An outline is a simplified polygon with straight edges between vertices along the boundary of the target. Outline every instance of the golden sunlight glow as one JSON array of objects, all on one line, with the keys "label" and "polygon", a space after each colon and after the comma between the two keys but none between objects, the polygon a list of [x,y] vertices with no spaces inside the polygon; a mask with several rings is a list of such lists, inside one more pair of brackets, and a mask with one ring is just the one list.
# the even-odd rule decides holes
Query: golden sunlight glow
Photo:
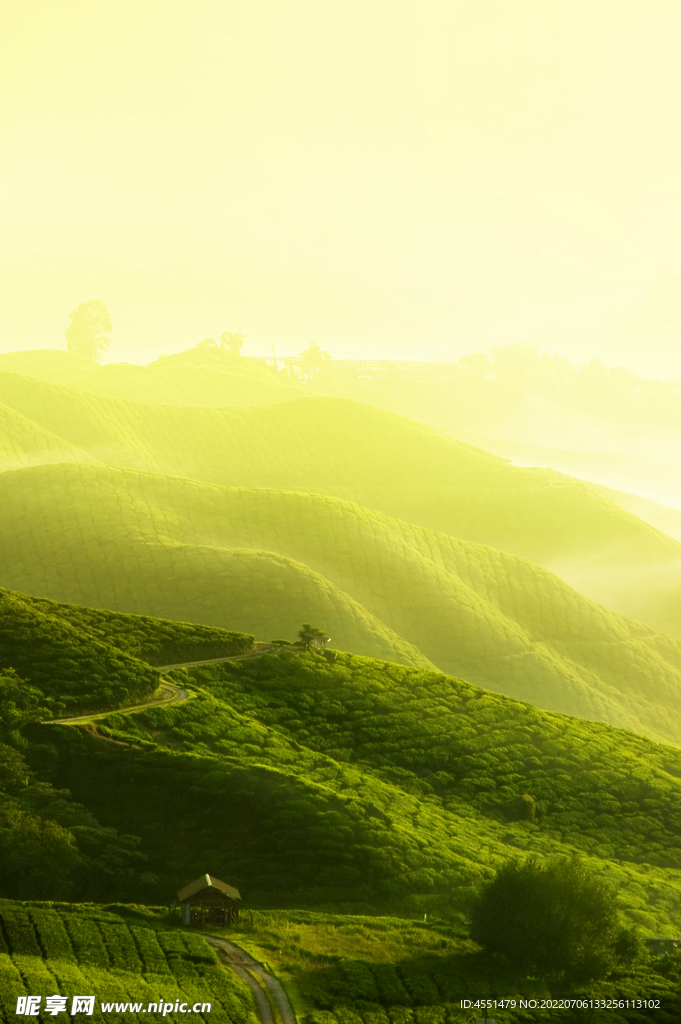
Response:
[{"label": "golden sunlight glow", "polygon": [[143,361],[228,330],[247,334],[246,353],[264,352],[270,339],[283,351],[298,352],[313,338],[336,357],[361,355],[450,358],[504,341],[541,340],[576,361],[596,357],[650,376],[681,377],[681,254],[681,203],[678,190],[681,7],[673,0],[400,0],[357,0],[331,5],[302,0],[100,2],[29,0],[9,13],[2,40],[3,220],[1,350],[61,347],[70,309],[91,298],[105,301],[115,325],[109,359]]}]

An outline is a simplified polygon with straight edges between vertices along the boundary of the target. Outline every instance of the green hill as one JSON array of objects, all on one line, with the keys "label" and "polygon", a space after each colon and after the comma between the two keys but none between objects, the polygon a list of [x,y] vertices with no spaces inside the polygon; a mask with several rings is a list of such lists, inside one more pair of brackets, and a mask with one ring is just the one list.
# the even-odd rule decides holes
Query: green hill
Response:
[{"label": "green hill", "polygon": [[85,452],[40,426],[29,418],[4,405],[0,405],[0,472],[33,465],[75,462],[91,463],[95,460]]},{"label": "green hill", "polygon": [[679,752],[604,726],[552,715],[438,674],[341,654],[332,666],[319,656],[284,650],[279,654],[192,671],[202,688],[190,703],[109,718],[95,729],[49,726],[58,757],[51,770],[52,781],[64,786],[106,826],[142,836],[141,850],[162,877],[157,897],[209,861],[218,875],[232,878],[255,906],[290,905],[411,909],[466,905],[472,886],[515,851],[580,852],[617,883],[630,918],[646,928],[669,927],[679,913],[676,877],[681,866],[681,826],[676,809],[681,765]]},{"label": "green hill", "polygon": [[220,484],[291,489],[335,495],[428,529],[519,555],[554,572],[592,599],[668,633],[681,633],[680,544],[628,513],[588,484],[545,469],[523,469],[402,417],[346,400],[315,397],[246,409],[218,409],[147,405],[100,397],[17,375],[0,372],[0,400],[68,444],[105,464]]},{"label": "green hill", "polygon": [[[162,927],[163,918],[141,909],[119,907],[117,912],[99,908],[36,902],[20,903],[0,899],[0,1012],[4,1021],[16,1020],[18,998],[39,995],[40,1018],[45,1019],[71,1013],[73,996],[95,994],[95,1019],[138,1022],[147,1021],[146,1013],[161,1014],[166,1003],[175,1009],[176,1001],[188,1007],[194,1021],[218,1020],[227,1024],[254,1024],[257,1020],[248,988],[232,972],[224,971],[211,947],[198,935]],[[45,999],[61,994],[66,997],[66,1006],[52,1014]]]},{"label": "green hill", "polygon": [[[107,658],[118,659],[118,668],[131,686],[142,687],[129,695],[135,699],[149,696],[150,679],[157,683],[156,675],[147,671],[151,666],[244,653],[252,648],[253,636],[207,626],[142,616],[118,615],[111,611],[60,603],[0,588],[0,626],[2,641],[0,668],[14,668],[44,690],[51,688],[63,695],[81,690],[84,683],[94,684],[100,674],[109,678],[114,674],[113,665],[105,663]],[[120,705],[126,693],[111,693],[99,703],[102,708]],[[98,692],[93,685],[90,694]]]},{"label": "green hill", "polygon": [[0,534],[0,552],[8,585],[53,599],[237,629],[266,638],[294,636],[301,621],[319,621],[340,647],[416,666],[437,668],[544,708],[619,725],[670,742],[681,743],[681,642],[592,603],[554,576],[521,558],[409,525],[340,499],[291,491],[227,488],[103,467],[66,465],[35,468],[4,474],[4,512]]},{"label": "green hill", "polygon": [[[34,688],[27,691],[7,669],[0,670],[3,716],[0,720],[0,896],[165,902],[178,887],[207,869],[239,886],[252,906],[295,905],[408,912],[444,906],[464,911],[475,887],[511,854],[579,852],[618,886],[628,917],[649,931],[679,930],[681,751],[608,726],[549,713],[433,671],[340,653],[333,664],[320,655],[284,645],[275,653],[176,672],[176,680],[196,692],[194,699],[73,726],[43,723],[54,679],[44,672],[39,629],[35,645],[26,647],[22,671]],[[110,652],[126,647],[157,659],[173,643],[176,655],[230,642],[239,651],[251,638],[150,619],[111,616],[107,640],[108,613],[65,607],[9,594],[2,621],[20,633],[25,619],[15,609],[22,601],[34,614],[71,627],[62,634],[75,659],[87,627]]]}]

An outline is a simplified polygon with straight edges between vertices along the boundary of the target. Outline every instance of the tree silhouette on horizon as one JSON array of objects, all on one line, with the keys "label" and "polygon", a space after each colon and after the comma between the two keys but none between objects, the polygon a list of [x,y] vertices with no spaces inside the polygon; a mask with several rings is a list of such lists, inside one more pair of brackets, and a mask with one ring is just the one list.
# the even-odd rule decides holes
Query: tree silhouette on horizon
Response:
[{"label": "tree silhouette on horizon", "polygon": [[70,314],[70,323],[64,332],[68,351],[80,357],[91,359],[98,362],[112,341],[107,335],[112,329],[111,319],[104,303],[100,300],[92,300],[88,302],[82,302]]}]

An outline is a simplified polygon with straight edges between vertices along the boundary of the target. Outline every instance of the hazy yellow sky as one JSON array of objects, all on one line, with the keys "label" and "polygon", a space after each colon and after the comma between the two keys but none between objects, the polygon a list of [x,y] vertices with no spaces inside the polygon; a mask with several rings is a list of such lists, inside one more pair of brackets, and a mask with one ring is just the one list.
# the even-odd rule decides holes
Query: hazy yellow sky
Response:
[{"label": "hazy yellow sky", "polygon": [[681,60],[681,4],[676,0],[350,0],[220,0],[29,0],[5,10],[0,42],[2,141],[0,350],[62,346],[69,311],[81,301],[103,299],[115,325],[108,360],[147,361],[227,330],[247,334],[246,354],[262,353],[271,339],[282,354],[300,351],[312,338],[335,356],[450,357],[503,342],[535,340],[578,361],[594,356],[656,377],[681,377]]}]

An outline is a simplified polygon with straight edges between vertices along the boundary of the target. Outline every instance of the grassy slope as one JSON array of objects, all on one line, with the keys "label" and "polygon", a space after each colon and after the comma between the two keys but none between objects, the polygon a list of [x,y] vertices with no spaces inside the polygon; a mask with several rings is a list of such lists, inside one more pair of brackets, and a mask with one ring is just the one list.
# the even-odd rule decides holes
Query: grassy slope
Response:
[{"label": "grassy slope", "polygon": [[[0,589],[0,619],[3,631],[3,667],[9,666],[35,673],[35,666],[38,661],[36,640],[39,633],[44,633],[52,645],[48,660],[54,665],[56,659],[55,642],[61,631],[64,638],[63,645],[70,657],[79,656],[88,644],[105,645],[112,655],[119,653],[136,661],[132,674],[140,674],[140,661],[152,666],[245,653],[253,648],[253,637],[242,633],[191,623],[172,621],[146,616],[119,615],[111,611],[59,602]],[[78,674],[83,677],[90,677],[95,669],[85,663]]]},{"label": "grassy slope", "polygon": [[[214,626],[233,626],[266,639],[294,636],[303,621],[321,621],[337,642],[356,651],[423,666],[432,664],[424,655],[330,579],[294,558],[261,548],[263,544],[236,545],[225,517],[224,490],[177,480],[104,469],[100,472],[71,474],[65,465],[52,475],[48,466],[34,470],[36,474],[9,473],[3,478],[6,516],[1,527],[5,583],[41,596],[132,613],[199,622]],[[266,494],[255,492],[262,517],[267,517]]]},{"label": "grassy slope", "polygon": [[96,364],[91,360],[77,356],[65,350],[44,349],[38,350],[20,351],[0,354],[0,369],[6,371],[57,383],[68,383],[80,375],[91,371]]},{"label": "grassy slope", "polygon": [[284,488],[333,494],[421,526],[520,555],[555,572],[591,598],[668,632],[678,632],[681,610],[681,545],[620,508],[587,484],[544,469],[524,469],[443,436],[436,431],[393,414],[345,400],[312,397],[256,408],[227,410],[144,405],[102,398],[16,375],[0,374],[0,399],[97,460],[114,465],[221,484]]},{"label": "grassy slope", "polygon": [[[546,713],[438,674],[341,654],[333,666],[316,654],[286,653],[192,672],[202,687],[190,703],[109,718],[96,729],[50,727],[59,753],[56,781],[65,786],[106,825],[142,836],[142,847],[168,889],[207,869],[239,886],[252,906],[291,905],[410,910],[465,907],[472,886],[511,854],[579,851],[618,886],[630,919],[651,930],[678,928],[681,824],[678,813],[681,753],[613,728]],[[522,820],[522,795],[529,793],[536,802],[536,821]]]},{"label": "grassy slope", "polygon": [[[465,911],[473,887],[510,855],[581,852],[596,872],[616,883],[627,918],[652,933],[679,931],[678,875],[681,868],[681,752],[608,727],[550,714],[440,674],[344,654],[331,665],[322,656],[283,648],[279,654],[177,673],[198,691],[192,702],[110,717],[92,727],[33,725],[26,757],[43,779],[34,808],[47,817],[65,815],[65,798],[75,799],[94,817],[86,830],[111,828],[140,837],[145,864],[110,883],[132,899],[166,900],[173,890],[207,869],[242,888],[250,906],[302,904],[350,910]],[[192,635],[192,626],[130,619],[115,614],[111,619],[109,644],[151,651],[175,633],[178,644]],[[108,614],[27,600],[31,609],[70,625],[73,650],[83,645],[76,629],[96,630],[100,644],[106,640]],[[58,787],[59,803],[45,803],[48,783]],[[526,793],[535,800],[536,818],[526,819]]]},{"label": "grassy slope", "polygon": [[339,647],[423,667],[430,665],[545,708],[618,725],[681,744],[681,646],[678,641],[591,603],[556,577],[520,558],[402,523],[343,500],[305,493],[227,488],[95,466],[49,466],[5,474],[0,550],[7,584],[60,600],[237,628],[264,638],[294,636],[302,621],[320,621]]},{"label": "grassy slope", "polygon": [[4,405],[0,405],[0,472],[35,465],[76,462],[83,463],[91,463],[95,461],[82,450],[72,445],[37,424],[29,418]]},{"label": "grassy slope", "polygon": [[159,686],[159,675],[151,666],[196,658],[227,655],[248,650],[252,645],[252,636],[206,627],[165,622],[151,618],[132,619],[37,599],[0,588],[0,669],[12,668],[24,679],[69,712],[98,710],[128,705],[149,698]]},{"label": "grassy slope", "polygon": [[0,589],[0,668],[13,668],[24,679],[61,704],[64,710],[92,710],[127,704],[150,697],[158,687],[159,677],[147,664],[115,648],[88,631],[49,611],[40,609],[22,595]]},{"label": "grassy slope", "polygon": [[[556,1013],[520,1009],[520,1000],[558,998],[566,994],[562,985],[548,985],[545,980],[516,977],[512,971],[489,963],[467,938],[465,929],[429,914],[428,921],[300,911],[255,913],[229,935],[260,960],[267,959],[293,995],[297,1012],[313,1010],[310,1020],[317,1024],[418,1024],[469,1024],[484,1012],[484,1008],[461,1009],[461,999],[515,999],[515,1008],[493,1008],[491,1019],[500,1024],[531,1024],[555,1019],[567,1024],[638,1024],[650,1018],[632,1011],[619,1012],[613,1008],[600,1012],[560,1010]],[[648,960],[627,976],[576,987],[570,995],[603,999],[638,998],[643,990],[661,999],[662,1008],[650,1012],[657,1024],[677,1024],[679,1017],[678,986],[674,977],[674,965],[667,960]]]},{"label": "grassy slope", "polygon": [[[66,1014],[70,1014],[73,995],[97,995],[94,1018],[116,1021],[142,1022],[148,1020],[147,1004],[163,1001],[210,1004],[210,1011],[192,1013],[192,1021],[218,1020],[227,1024],[254,1024],[257,1020],[248,988],[231,972],[223,969],[209,944],[194,934],[162,927],[164,920],[146,909],[120,906],[117,913],[95,907],[33,902],[24,903],[2,900],[0,906],[0,1020],[16,1020],[17,997],[24,995],[52,996],[58,993],[68,997]],[[144,1003],[144,1011],[119,1013],[109,1012],[100,1017],[100,1002]],[[40,1019],[54,1019],[42,1011]]]}]

